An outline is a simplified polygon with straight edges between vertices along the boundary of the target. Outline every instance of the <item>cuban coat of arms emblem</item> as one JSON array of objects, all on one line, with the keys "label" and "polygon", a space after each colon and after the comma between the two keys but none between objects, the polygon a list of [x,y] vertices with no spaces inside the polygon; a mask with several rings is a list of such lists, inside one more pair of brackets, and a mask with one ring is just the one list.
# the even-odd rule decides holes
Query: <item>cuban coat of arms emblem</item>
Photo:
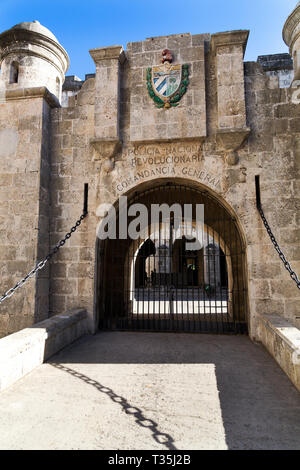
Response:
[{"label": "cuban coat of arms emblem", "polygon": [[153,100],[157,108],[168,108],[178,106],[179,102],[184,94],[185,94],[189,83],[189,71],[188,64],[179,65],[181,64],[172,65],[173,58],[171,53],[168,49],[162,50],[162,65],[155,66],[147,69],[147,86],[149,95]]}]

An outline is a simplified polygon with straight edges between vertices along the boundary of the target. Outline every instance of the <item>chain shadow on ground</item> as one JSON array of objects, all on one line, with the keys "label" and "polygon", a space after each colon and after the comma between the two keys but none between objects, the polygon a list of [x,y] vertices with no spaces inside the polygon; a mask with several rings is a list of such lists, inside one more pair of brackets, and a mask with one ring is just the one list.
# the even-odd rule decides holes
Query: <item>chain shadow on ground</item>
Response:
[{"label": "chain shadow on ground", "polygon": [[[234,450],[300,450],[300,394],[275,361],[261,345],[255,344],[246,336],[235,336],[164,333],[101,332],[95,335],[83,338],[52,358],[52,363],[69,364],[84,363],[95,364],[213,364],[215,368],[216,381],[227,447]],[[157,426],[154,423],[152,432],[156,432]],[[169,439],[168,445],[173,445],[173,440]],[[199,396],[199,406],[201,409],[201,401]]]},{"label": "chain shadow on ground", "polygon": [[106,395],[115,403],[120,405],[127,415],[132,415],[135,419],[136,423],[143,428],[147,428],[152,434],[153,439],[159,444],[163,445],[167,450],[177,450],[174,444],[174,439],[169,434],[161,432],[158,428],[158,425],[155,421],[144,416],[142,411],[137,407],[132,405],[123,397],[115,393],[111,388],[107,387],[85,375],[75,370],[58,363],[53,363],[49,362],[50,365],[69,374],[82,381],[96,388],[97,390]]}]

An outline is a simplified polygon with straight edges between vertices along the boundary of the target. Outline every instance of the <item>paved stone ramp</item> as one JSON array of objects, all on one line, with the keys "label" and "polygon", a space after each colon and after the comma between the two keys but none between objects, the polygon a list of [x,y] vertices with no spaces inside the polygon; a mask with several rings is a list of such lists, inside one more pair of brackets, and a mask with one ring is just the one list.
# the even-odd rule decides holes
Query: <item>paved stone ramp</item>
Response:
[{"label": "paved stone ramp", "polygon": [[300,394],[265,350],[260,345],[252,344],[248,337],[186,334],[107,332],[102,332],[96,335],[82,338],[0,394],[0,449],[7,449],[189,449],[300,449]]}]

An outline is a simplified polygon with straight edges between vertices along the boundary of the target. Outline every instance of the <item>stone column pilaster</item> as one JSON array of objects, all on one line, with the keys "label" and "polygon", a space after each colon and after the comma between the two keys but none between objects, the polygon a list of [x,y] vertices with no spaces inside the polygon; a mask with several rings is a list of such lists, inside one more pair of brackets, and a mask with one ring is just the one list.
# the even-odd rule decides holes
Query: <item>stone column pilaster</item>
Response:
[{"label": "stone column pilaster", "polygon": [[89,51],[96,65],[95,102],[95,138],[90,142],[96,151],[94,158],[105,160],[107,171],[111,170],[114,166],[108,164],[108,160],[113,159],[114,154],[120,142],[119,125],[119,101],[120,79],[120,65],[125,61],[125,55],[122,46],[110,46],[112,47],[97,48]]},{"label": "stone column pilaster", "polygon": [[218,140],[227,151],[234,151],[240,146],[248,135],[250,130],[247,128],[246,119],[245,89],[244,78],[244,64],[243,60],[246,46],[249,34],[248,30],[242,30],[213,34],[211,40],[212,52],[215,56],[215,60],[217,83],[218,126],[217,133]]}]

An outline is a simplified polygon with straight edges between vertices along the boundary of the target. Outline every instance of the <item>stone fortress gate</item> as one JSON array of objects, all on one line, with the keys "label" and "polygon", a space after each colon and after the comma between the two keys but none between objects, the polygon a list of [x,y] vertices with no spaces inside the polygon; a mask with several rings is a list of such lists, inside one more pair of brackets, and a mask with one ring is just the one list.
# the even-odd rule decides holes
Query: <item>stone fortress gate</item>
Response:
[{"label": "stone fortress gate", "polygon": [[[300,3],[284,24],[283,36],[290,53],[258,57],[257,62],[243,62],[249,31],[241,30],[210,34],[179,34],[151,38],[121,46],[95,48],[90,51],[97,70],[83,81],[74,76],[65,77],[69,62],[67,53],[52,33],[37,21],[18,24],[0,35],[1,80],[0,85],[0,254],[1,294],[14,285],[62,239],[82,213],[84,187],[88,184],[88,214],[66,243],[37,274],[0,306],[0,333],[2,337],[51,317],[80,307],[87,311],[89,331],[94,333],[98,328],[231,333],[249,333],[251,338],[269,344],[276,319],[296,331],[300,326],[300,292],[276,252],[257,209],[255,177],[259,175],[262,206],[278,243],[295,271],[300,272]],[[119,236],[115,240],[98,240],[96,232],[102,217],[100,206],[105,203],[114,206],[117,216],[117,234],[119,230],[119,196],[127,196],[128,205],[143,204],[150,210],[152,204],[204,204],[204,222],[200,236],[195,229],[195,215],[193,211],[190,236],[184,237],[185,221],[172,218],[149,228],[147,235],[134,240]],[[188,238],[196,243],[192,250],[185,249]],[[134,219],[128,214],[127,225]]]}]

